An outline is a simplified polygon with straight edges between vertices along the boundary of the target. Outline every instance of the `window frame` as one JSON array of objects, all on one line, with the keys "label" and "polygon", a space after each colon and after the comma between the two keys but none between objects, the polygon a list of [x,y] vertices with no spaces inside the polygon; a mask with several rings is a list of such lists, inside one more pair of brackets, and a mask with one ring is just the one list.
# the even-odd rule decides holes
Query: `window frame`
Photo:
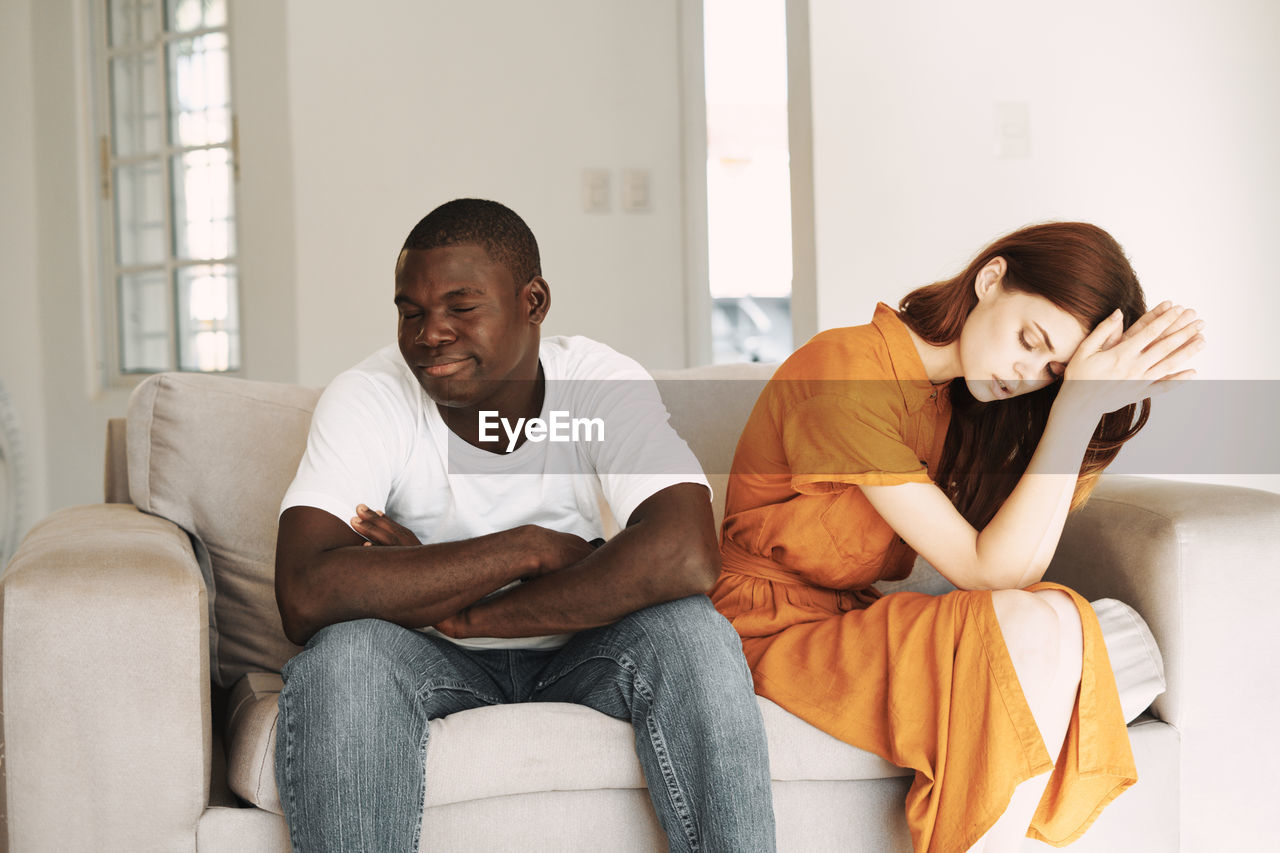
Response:
[{"label": "window frame", "polygon": [[[123,48],[110,46],[110,0],[88,0],[89,75],[92,152],[97,179],[93,190],[97,215],[96,288],[100,310],[95,322],[100,335],[99,360],[102,388],[129,389],[155,373],[173,371],[243,376],[245,371],[239,225],[241,217],[238,188],[240,177],[239,134],[235,86],[235,45],[232,0],[226,0],[225,24],[176,32],[166,28],[166,0],[155,0],[158,27],[154,38]],[[215,33],[225,34],[227,49],[228,138],[222,142],[199,145],[176,145],[172,139],[174,115],[170,99],[171,75],[168,58],[169,44]],[[217,259],[180,259],[175,250],[174,160],[188,152],[226,150],[230,182],[232,252]],[[229,318],[236,333],[232,360],[236,367],[225,370],[183,369],[179,335],[179,271],[185,268],[226,266],[231,273]],[[164,257],[160,263],[122,264],[118,256],[119,222],[116,209],[115,169],[136,163],[155,163],[160,166],[164,219]],[[115,153],[115,131],[111,62],[122,55],[153,56],[159,70],[157,98],[162,107],[162,145],[151,151],[120,156]],[[169,364],[162,370],[123,370],[125,336],[120,276],[147,272],[162,274],[165,280],[166,351]]]}]

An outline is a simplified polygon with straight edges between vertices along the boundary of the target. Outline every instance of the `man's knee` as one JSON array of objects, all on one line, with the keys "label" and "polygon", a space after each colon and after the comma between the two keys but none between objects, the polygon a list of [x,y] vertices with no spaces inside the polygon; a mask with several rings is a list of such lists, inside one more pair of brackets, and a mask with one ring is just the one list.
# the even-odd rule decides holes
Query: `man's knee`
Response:
[{"label": "man's knee", "polygon": [[407,664],[406,641],[407,630],[391,623],[375,619],[363,619],[338,623],[323,628],[312,637],[304,650],[288,662],[282,672],[285,683],[284,690],[295,693],[303,691],[321,697],[328,695],[339,696],[379,690],[389,682],[394,682]]},{"label": "man's knee", "polygon": [[740,649],[740,640],[736,632],[705,595],[693,595],[657,604],[632,613],[621,622],[632,621],[638,630],[659,645],[691,646],[695,648],[717,645]]},{"label": "man's knee", "polygon": [[680,672],[718,690],[726,684],[749,683],[750,679],[738,634],[705,595],[694,595],[653,606],[627,616],[633,623],[636,648],[649,654],[646,663],[659,671],[673,674]]}]

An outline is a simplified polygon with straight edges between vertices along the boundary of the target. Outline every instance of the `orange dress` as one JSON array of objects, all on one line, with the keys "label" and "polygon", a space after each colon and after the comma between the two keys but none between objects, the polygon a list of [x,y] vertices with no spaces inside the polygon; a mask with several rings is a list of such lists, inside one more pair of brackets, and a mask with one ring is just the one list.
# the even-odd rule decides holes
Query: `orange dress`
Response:
[{"label": "orange dress", "polygon": [[890,307],[880,303],[870,325],[823,331],[781,365],[757,402],[740,439],[730,474],[722,536],[723,569],[711,598],[740,633],[758,693],[839,739],[917,772],[905,806],[916,852],[966,851],[999,819],[1019,782],[1054,769],[1027,835],[1059,847],[1082,835],[1104,806],[1137,779],[1115,682],[1094,611],[1078,594],[1057,584],[1038,582],[1027,589],[1061,588],[1077,604],[1084,628],[1082,685],[1058,762],[1052,761],[1021,690],[987,591],[958,591],[936,597],[908,591],[881,596],[874,582],[907,577],[916,556],[854,486],[933,482],[950,414],[945,386],[932,386],[902,320]]}]

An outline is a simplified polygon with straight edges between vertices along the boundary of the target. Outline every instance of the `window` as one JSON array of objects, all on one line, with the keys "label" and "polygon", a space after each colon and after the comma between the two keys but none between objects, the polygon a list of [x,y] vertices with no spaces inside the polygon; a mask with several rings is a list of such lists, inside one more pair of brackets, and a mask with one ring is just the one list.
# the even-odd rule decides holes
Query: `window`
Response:
[{"label": "window", "polygon": [[788,119],[786,8],[785,0],[704,0],[704,16],[707,146],[708,267],[712,302],[712,356],[715,363],[742,361],[782,361],[792,350],[791,290],[792,286],[791,194]]},{"label": "window", "polygon": [[105,304],[107,310],[107,363],[111,377],[170,370],[237,371],[240,366],[235,220],[236,124],[231,102],[227,0],[95,0],[96,64]]}]

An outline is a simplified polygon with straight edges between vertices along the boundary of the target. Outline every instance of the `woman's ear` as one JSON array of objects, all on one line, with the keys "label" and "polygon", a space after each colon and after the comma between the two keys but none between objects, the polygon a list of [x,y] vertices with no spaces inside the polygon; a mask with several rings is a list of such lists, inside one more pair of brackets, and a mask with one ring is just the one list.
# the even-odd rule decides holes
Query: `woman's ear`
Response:
[{"label": "woman's ear", "polygon": [[1002,283],[1007,267],[1005,260],[1001,257],[997,256],[985,264],[979,271],[975,281],[975,292],[980,301],[995,293]]}]

